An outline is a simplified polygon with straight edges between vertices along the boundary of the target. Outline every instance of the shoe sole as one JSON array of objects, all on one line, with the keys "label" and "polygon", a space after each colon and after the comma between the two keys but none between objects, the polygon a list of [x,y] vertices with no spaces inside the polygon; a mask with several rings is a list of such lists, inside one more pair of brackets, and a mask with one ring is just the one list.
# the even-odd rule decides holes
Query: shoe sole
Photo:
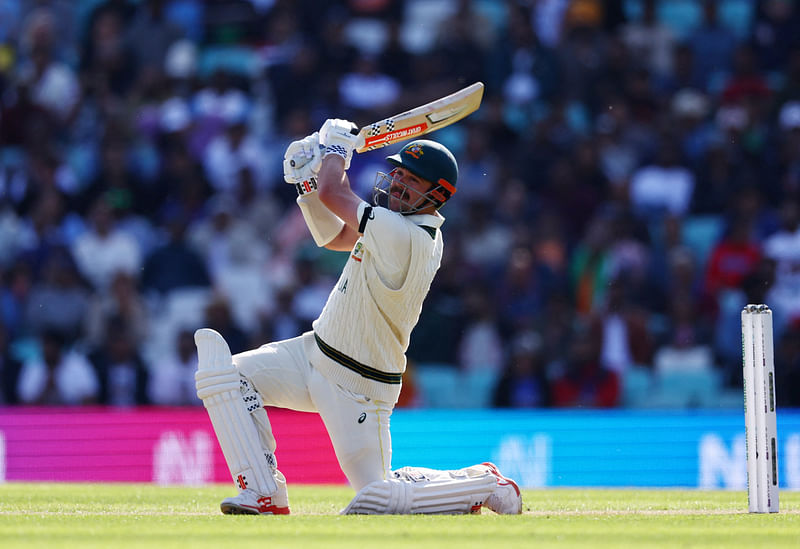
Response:
[{"label": "shoe sole", "polygon": [[260,513],[254,510],[240,507],[235,505],[224,504],[220,506],[221,513],[229,515],[259,515]]},{"label": "shoe sole", "polygon": [[267,512],[261,512],[255,509],[250,508],[228,503],[224,503],[220,505],[221,513],[228,515],[286,515],[290,514],[289,508],[277,508],[273,511]]}]

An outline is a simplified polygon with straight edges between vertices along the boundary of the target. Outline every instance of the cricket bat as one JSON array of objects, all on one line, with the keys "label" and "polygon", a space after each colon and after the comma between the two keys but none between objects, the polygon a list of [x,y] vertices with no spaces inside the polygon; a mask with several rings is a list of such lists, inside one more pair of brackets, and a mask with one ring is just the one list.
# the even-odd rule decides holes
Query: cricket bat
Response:
[{"label": "cricket bat", "polygon": [[[373,150],[421,136],[450,125],[462,119],[478,109],[483,96],[484,84],[477,82],[449,95],[404,112],[367,125],[358,130],[353,129],[354,134],[361,136],[364,144],[354,151],[360,153]],[[301,195],[316,188],[316,181],[313,179],[297,184],[298,193]],[[292,158],[289,165],[296,167],[296,160]]]},{"label": "cricket bat", "polygon": [[483,83],[477,82],[454,93],[426,104],[370,124],[361,128],[358,134],[364,138],[364,145],[355,150],[359,153],[369,151],[414,138],[434,131],[450,125],[462,119],[478,109],[482,99],[484,87]]}]

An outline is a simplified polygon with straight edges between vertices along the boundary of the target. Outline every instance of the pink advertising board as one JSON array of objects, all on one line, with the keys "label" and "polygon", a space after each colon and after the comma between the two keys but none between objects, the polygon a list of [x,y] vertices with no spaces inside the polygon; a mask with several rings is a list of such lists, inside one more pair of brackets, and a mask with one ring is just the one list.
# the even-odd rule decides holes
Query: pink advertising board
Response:
[{"label": "pink advertising board", "polygon": [[[214,482],[230,482],[230,476],[207,414],[203,408],[169,408],[153,407],[121,409],[101,407],[65,408],[0,407],[0,481],[153,482],[164,484],[202,484]],[[323,424],[318,415],[269,408],[270,419],[278,444],[277,457],[280,468],[290,483],[347,483],[340,469]]]}]

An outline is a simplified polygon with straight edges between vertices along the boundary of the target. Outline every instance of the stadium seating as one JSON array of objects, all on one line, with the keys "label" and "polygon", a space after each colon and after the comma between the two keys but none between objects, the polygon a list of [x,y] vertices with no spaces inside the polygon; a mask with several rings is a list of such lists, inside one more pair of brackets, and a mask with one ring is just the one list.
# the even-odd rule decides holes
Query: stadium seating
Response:
[{"label": "stadium seating", "polygon": [[434,408],[483,408],[490,407],[496,382],[496,374],[491,371],[483,371],[463,372],[448,364],[419,364],[414,371],[414,377],[420,396],[420,406]]},{"label": "stadium seating", "polygon": [[724,228],[724,221],[722,217],[718,215],[696,215],[687,217],[683,222],[682,227],[682,235],[683,243],[692,251],[699,270],[702,271],[705,267],[705,262],[710,254],[711,250],[718,240],[722,235]]},{"label": "stadium seating", "polygon": [[621,396],[621,406],[628,408],[643,408],[650,397],[654,383],[654,377],[650,368],[645,366],[633,366],[626,371],[622,377]]},{"label": "stadium seating", "polygon": [[231,46],[210,46],[203,49],[199,61],[199,73],[205,77],[217,70],[222,69],[243,77],[254,77],[259,69],[259,61],[256,53],[251,47],[230,45]]}]

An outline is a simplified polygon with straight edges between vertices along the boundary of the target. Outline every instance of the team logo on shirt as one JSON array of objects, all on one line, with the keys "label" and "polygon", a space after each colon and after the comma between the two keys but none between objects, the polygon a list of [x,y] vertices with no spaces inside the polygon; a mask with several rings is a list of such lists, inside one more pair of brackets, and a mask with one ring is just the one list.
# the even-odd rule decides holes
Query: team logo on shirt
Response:
[{"label": "team logo on shirt", "polygon": [[357,242],[350,257],[357,261],[361,263],[362,259],[364,250],[362,242]]}]

